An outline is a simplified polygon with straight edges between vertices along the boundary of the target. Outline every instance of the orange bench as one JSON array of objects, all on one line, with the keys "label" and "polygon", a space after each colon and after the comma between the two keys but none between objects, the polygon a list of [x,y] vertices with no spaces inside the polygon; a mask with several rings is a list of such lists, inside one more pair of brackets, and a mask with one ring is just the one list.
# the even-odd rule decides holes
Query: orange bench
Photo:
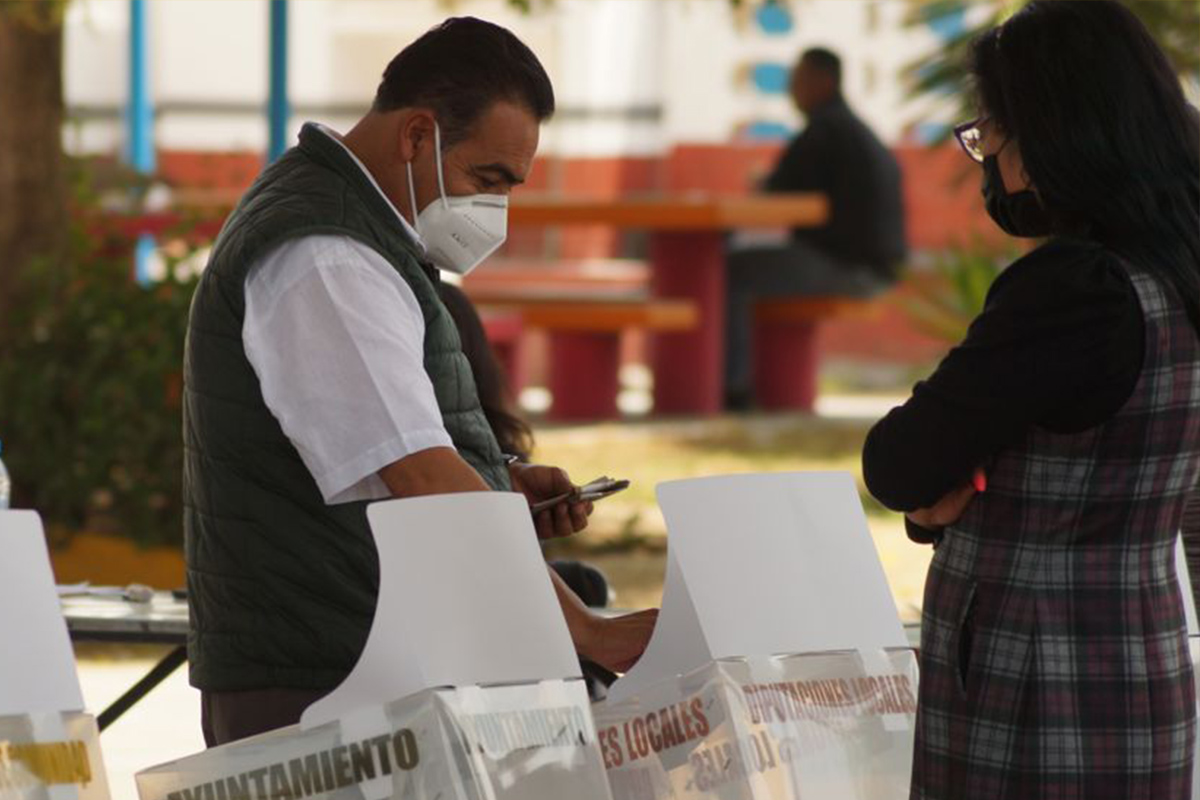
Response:
[{"label": "orange bench", "polygon": [[553,398],[549,416],[558,420],[606,419],[616,417],[621,333],[627,330],[686,331],[698,325],[698,310],[689,301],[656,299],[649,297],[644,263],[623,260],[594,260],[570,262],[499,262],[465,280],[464,289],[483,314],[489,333],[517,388],[522,374],[519,355],[512,347],[511,318],[519,318],[522,328],[544,329],[549,334],[548,386]]},{"label": "orange bench", "polygon": [[[699,314],[692,303],[676,300],[651,300],[638,296],[622,300],[572,295],[549,296],[541,293],[527,298],[508,293],[502,298],[472,294],[472,299],[486,311],[510,312],[519,315],[523,327],[545,329],[549,336],[549,362],[548,387],[553,398],[549,417],[558,420],[612,419],[618,416],[617,395],[619,390],[620,336],[623,331],[634,328],[657,331],[680,331],[695,328]],[[518,363],[508,368],[519,377],[521,369]],[[510,363],[520,359],[510,356]]]}]

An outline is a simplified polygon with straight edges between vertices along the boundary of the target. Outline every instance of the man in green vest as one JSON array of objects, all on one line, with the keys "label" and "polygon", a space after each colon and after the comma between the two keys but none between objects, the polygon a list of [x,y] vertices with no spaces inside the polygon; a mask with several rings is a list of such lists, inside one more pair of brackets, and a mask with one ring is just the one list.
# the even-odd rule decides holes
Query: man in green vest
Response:
[{"label": "man in green vest", "polygon": [[[369,501],[477,490],[517,490],[536,502],[573,488],[561,469],[507,463],[486,421],[455,327],[436,290],[440,269],[464,275],[498,247],[505,238],[508,193],[528,176],[538,143],[539,125],[555,110],[551,83],[535,55],[509,31],[474,18],[446,20],[399,53],[387,67],[371,110],[344,136],[315,123],[305,125],[295,146],[262,173],[226,221],[193,300],[184,365],[185,533],[191,620],[189,651],[192,684],[201,690],[205,738],[211,746],[296,722],[304,708],[339,684],[353,667],[366,641],[378,592],[378,560],[364,511]],[[580,655],[615,670],[626,669],[641,655],[654,624],[654,611],[609,620],[594,615],[551,573],[569,629]],[[590,505],[574,503],[539,514],[534,521],[540,538],[569,535],[586,526]]]}]

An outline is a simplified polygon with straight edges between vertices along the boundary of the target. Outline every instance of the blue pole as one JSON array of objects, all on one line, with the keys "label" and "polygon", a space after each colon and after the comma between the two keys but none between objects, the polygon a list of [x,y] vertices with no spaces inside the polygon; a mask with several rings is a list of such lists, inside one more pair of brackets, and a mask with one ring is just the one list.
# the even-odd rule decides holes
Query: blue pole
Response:
[{"label": "blue pole", "polygon": [[269,137],[267,159],[270,163],[283,154],[287,147],[287,130],[290,114],[288,95],[288,0],[269,0],[269,33],[270,37],[269,60],[269,86],[268,115]]},{"label": "blue pole", "polygon": [[127,111],[128,136],[126,157],[129,164],[141,173],[151,173],[155,168],[155,154],[153,138],[153,110],[150,98],[147,62],[148,51],[146,29],[147,0],[130,0],[130,26],[129,95]]},{"label": "blue pole", "polygon": [[[130,0],[129,59],[129,92],[126,120],[127,127],[126,160],[138,173],[149,174],[155,170],[154,123],[149,87],[147,27],[147,0]],[[155,246],[152,236],[144,234],[139,237],[135,252],[135,275],[138,282],[144,284],[150,282],[149,265]]]}]

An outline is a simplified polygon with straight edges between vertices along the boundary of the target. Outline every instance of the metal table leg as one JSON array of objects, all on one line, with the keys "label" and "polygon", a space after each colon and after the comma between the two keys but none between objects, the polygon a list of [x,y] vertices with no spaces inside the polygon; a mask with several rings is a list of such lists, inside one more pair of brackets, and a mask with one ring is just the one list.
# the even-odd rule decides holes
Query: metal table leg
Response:
[{"label": "metal table leg", "polygon": [[176,646],[146,674],[146,675],[106,708],[97,718],[99,730],[102,732],[188,660],[185,646]]}]

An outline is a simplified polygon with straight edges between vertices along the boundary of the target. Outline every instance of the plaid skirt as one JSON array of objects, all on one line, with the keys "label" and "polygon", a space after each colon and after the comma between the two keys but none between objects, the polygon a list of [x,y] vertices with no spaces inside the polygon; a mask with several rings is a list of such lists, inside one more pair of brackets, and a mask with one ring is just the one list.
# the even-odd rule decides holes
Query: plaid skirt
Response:
[{"label": "plaid skirt", "polygon": [[1190,799],[1195,738],[1195,691],[1173,558],[1173,540],[1143,548],[1052,548],[986,541],[963,530],[950,529],[937,551],[927,581],[923,618],[920,692],[911,796],[913,800],[1180,800]]}]

